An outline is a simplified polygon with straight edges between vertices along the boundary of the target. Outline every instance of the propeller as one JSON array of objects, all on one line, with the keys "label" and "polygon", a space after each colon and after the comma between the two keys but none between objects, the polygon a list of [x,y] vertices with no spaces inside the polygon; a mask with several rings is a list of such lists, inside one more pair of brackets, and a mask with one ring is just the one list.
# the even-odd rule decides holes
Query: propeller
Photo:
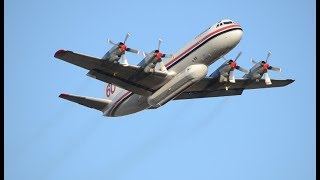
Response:
[{"label": "propeller", "polygon": [[155,54],[158,59],[163,58],[171,58],[174,56],[171,54],[162,54],[159,49],[160,49],[161,44],[162,40],[163,39],[159,38],[158,45],[157,51],[156,49],[155,52],[157,54]]},{"label": "propeller", "polygon": [[[162,40],[160,37],[158,41],[158,46],[156,50],[152,51],[154,52],[149,54],[153,54],[155,57],[160,66],[160,71],[165,72],[167,72],[167,70],[162,60],[162,58],[171,58],[174,56],[171,54],[164,54],[159,50],[161,45]],[[148,55],[144,52],[142,52],[143,56],[145,57]]]},{"label": "propeller", "polygon": [[139,54],[140,52],[139,50],[131,49],[133,48],[128,48],[125,43],[126,43],[127,40],[131,34],[128,32],[126,35],[126,36],[123,42],[116,43],[115,44],[112,40],[108,39],[108,43],[113,45],[117,45],[122,54],[121,57],[124,62],[122,63],[125,65],[129,64],[128,63],[126,57],[123,57],[125,53],[125,51],[127,51],[132,53]]},{"label": "propeller", "polygon": [[[267,55],[267,59],[266,57],[265,61],[261,61],[260,64],[261,68],[262,68],[265,80],[266,85],[271,85],[272,83],[268,73],[268,70],[272,70],[274,71],[281,72],[282,70],[282,69],[277,67],[271,66],[267,63],[267,61],[271,54],[270,50]],[[256,64],[258,63],[256,62],[251,58],[251,62],[255,63]]]},{"label": "propeller", "polygon": [[119,48],[121,52],[128,51],[134,53],[139,54],[139,50],[131,49],[133,48],[128,48],[125,43],[126,43],[127,40],[131,34],[128,32],[126,35],[126,36],[123,42],[116,43],[109,39],[108,38],[108,43],[114,45],[118,45]]},{"label": "propeller", "polygon": [[122,63],[124,66],[128,66],[129,65],[125,54],[124,53],[121,57],[122,59]]},{"label": "propeller", "polygon": [[[230,68],[229,75],[229,80],[231,83],[235,83],[234,70],[235,69],[236,69],[247,74],[249,73],[249,71],[239,66],[238,66],[236,62],[239,57],[241,56],[242,52],[239,52],[235,59],[234,60],[230,59],[227,64],[229,64]],[[227,59],[223,57],[223,60],[224,58],[227,62]]]},{"label": "propeller", "polygon": [[162,40],[163,39],[159,38],[158,45],[157,51],[158,49],[159,51],[160,47]]},{"label": "propeller", "polygon": [[254,61],[252,57],[250,61],[252,62],[250,63],[256,64],[259,62]]},{"label": "propeller", "polygon": [[268,72],[267,72],[263,74],[265,75],[264,76],[266,85],[271,85],[272,83],[270,78],[268,74]]}]

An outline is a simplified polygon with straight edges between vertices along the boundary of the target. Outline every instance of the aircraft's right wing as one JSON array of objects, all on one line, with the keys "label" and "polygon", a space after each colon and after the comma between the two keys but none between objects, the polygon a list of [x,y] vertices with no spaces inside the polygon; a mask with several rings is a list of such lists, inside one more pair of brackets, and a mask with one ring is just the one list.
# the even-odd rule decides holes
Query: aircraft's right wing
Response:
[{"label": "aircraft's right wing", "polygon": [[244,89],[249,89],[268,88],[285,86],[295,81],[291,79],[281,80],[279,80],[271,79],[272,83],[271,85],[266,85],[264,79],[261,79],[258,81],[253,80],[244,78],[239,79],[235,79],[236,83],[220,83],[218,79],[213,78],[209,77],[207,77],[202,80],[187,89],[173,100],[186,99],[200,98],[211,97],[228,96],[237,95],[241,95]]}]

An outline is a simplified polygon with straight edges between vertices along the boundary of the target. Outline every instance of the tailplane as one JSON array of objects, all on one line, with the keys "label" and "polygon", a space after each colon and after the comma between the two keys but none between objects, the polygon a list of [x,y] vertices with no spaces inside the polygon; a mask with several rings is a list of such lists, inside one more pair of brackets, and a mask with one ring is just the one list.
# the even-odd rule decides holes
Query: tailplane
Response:
[{"label": "tailplane", "polygon": [[108,107],[108,106],[112,105],[112,103],[116,97],[123,89],[112,84],[106,84],[105,89],[105,97],[103,98],[97,98],[81,96],[69,94],[60,94],[59,97],[65,99],[79,104],[84,106],[98,110],[104,112]]},{"label": "tailplane", "polygon": [[59,97],[65,99],[79,104],[84,106],[98,110],[103,112],[106,107],[112,102],[111,100],[98,98],[88,97],[74,95],[68,94],[60,94]]}]

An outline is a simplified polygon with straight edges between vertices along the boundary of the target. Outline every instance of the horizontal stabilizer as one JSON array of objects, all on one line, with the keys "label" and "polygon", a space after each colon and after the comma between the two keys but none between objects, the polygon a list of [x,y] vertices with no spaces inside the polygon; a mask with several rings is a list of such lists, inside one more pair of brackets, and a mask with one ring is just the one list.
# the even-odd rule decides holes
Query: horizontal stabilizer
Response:
[{"label": "horizontal stabilizer", "polygon": [[60,94],[59,97],[65,99],[82,105],[87,107],[97,109],[95,110],[103,111],[104,108],[106,108],[106,106],[112,102],[111,100],[96,98],[89,97],[79,96],[68,94]]}]

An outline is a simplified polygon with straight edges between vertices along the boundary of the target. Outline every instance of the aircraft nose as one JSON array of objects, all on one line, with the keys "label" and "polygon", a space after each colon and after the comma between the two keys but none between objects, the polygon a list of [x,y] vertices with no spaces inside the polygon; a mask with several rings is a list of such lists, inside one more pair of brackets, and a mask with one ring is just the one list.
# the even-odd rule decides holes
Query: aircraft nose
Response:
[{"label": "aircraft nose", "polygon": [[233,48],[239,43],[242,38],[243,32],[242,27],[241,29],[240,25],[238,29],[235,29],[230,32],[226,34],[225,41],[228,49],[232,49]]},{"label": "aircraft nose", "polygon": [[233,41],[233,44],[236,45],[240,42],[241,38],[242,38],[243,32],[242,28],[239,26],[241,28],[238,29],[233,31],[231,36],[229,37],[231,37],[231,41]]}]

